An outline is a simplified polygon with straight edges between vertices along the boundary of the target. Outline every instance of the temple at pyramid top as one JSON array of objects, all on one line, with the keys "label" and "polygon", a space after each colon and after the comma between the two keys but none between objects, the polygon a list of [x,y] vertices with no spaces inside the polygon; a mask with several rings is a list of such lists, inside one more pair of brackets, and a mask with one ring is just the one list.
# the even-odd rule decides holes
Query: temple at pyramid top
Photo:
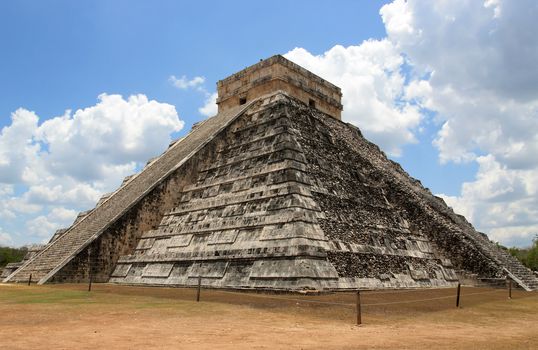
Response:
[{"label": "temple at pyramid top", "polygon": [[341,112],[343,108],[341,101],[342,94],[341,89],[311,72],[279,55],[275,55],[259,62],[236,73],[222,80],[217,83],[218,97],[217,101],[219,113],[248,102],[267,94],[278,91],[284,91],[289,95],[298,99],[306,104],[339,120],[341,119]]}]

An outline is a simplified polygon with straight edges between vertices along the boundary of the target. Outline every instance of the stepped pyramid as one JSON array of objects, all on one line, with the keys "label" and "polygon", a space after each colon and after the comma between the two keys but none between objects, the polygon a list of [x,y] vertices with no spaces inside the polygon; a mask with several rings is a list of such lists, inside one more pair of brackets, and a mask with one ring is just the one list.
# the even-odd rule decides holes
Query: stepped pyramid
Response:
[{"label": "stepped pyramid", "polygon": [[94,281],[124,284],[185,286],[196,284],[200,276],[204,286],[219,288],[290,290],[341,290],[361,288],[406,288],[451,286],[462,280],[471,281],[508,276],[526,290],[538,289],[538,280],[532,273],[481,233],[392,161],[376,146],[365,139],[358,128],[339,120],[342,109],[340,89],[277,54],[217,83],[219,114],[194,126],[189,134],[173,143],[162,155],[150,161],[141,172],[126,179],[119,189],[103,198],[94,209],[82,214],[70,228],[57,232],[49,244],[6,278],[5,282],[27,281],[30,274],[37,283],[87,281],[90,273]]}]

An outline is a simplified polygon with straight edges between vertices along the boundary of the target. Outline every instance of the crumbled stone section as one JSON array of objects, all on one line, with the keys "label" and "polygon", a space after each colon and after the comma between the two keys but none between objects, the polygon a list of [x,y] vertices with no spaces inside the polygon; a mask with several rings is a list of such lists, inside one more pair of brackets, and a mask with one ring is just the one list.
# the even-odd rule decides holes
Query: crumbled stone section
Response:
[{"label": "crumbled stone section", "polygon": [[[145,197],[157,186],[163,183],[166,178],[200,149],[243,110],[251,104],[247,104],[229,110],[205,121],[183,139],[172,146],[162,155],[150,164],[138,175],[130,179],[126,183],[94,209],[87,213],[66,232],[45,247],[42,251],[5,279],[5,282],[26,281],[31,273],[34,280],[44,283],[56,274],[77,256],[84,259],[88,245],[100,237],[102,233],[116,222]],[[102,260],[102,256],[94,250],[94,258]],[[125,244],[133,241],[133,236]],[[118,248],[116,245],[106,249]],[[65,273],[65,278],[69,277],[69,273]]]},{"label": "crumbled stone section", "polygon": [[[416,180],[412,178],[396,163],[387,159],[379,148],[365,139],[357,128],[328,117],[295,101],[294,105],[299,111],[291,115],[306,154],[309,173],[318,179],[314,195],[326,218],[319,220],[325,234],[340,249],[329,253],[329,259],[336,267],[342,277],[398,275],[408,267],[409,271],[422,271],[410,275],[435,276],[455,277],[450,267],[455,267],[460,275],[473,274],[477,276],[491,278],[509,276],[527,290],[538,289],[538,281],[527,268],[505,251],[500,249],[483,234],[478,232],[461,216],[454,213],[441,198],[435,197]],[[426,259],[391,259],[392,254],[413,256],[419,251]]]}]

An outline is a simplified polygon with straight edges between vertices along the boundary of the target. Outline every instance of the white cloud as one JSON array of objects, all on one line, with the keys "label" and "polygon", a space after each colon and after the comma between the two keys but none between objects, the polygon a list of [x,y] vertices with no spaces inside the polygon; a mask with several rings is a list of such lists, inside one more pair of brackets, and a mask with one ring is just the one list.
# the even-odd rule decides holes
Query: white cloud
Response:
[{"label": "white cloud", "polygon": [[538,7],[534,1],[508,1],[504,0],[468,1],[461,0],[432,2],[396,0],[380,9],[390,42],[409,60],[415,76],[429,77],[419,84],[411,83],[406,92],[408,98],[415,98],[427,108],[436,111],[438,120],[442,125],[433,144],[439,149],[440,162],[478,162],[479,168],[475,181],[463,184],[460,196],[444,196],[458,211],[467,215],[478,228],[490,233],[491,237],[507,244],[528,244],[536,232],[538,207],[536,184],[538,177],[538,77],[536,66],[538,59],[538,21]]},{"label": "white cloud", "polygon": [[207,117],[211,117],[217,114],[217,107],[216,103],[217,97],[217,92],[210,93],[203,85],[205,82],[205,77],[197,76],[191,79],[189,79],[184,75],[179,78],[173,75],[169,77],[169,82],[174,86],[182,90],[186,90],[190,88],[194,88],[198,91],[202,93],[205,97],[204,105],[198,109],[200,114]]},{"label": "white cloud", "polygon": [[173,75],[172,74],[169,78],[169,82],[174,86],[179,89],[185,90],[191,88],[199,88],[205,81],[205,77],[197,76],[191,79],[189,79],[184,75],[179,78]]},{"label": "white cloud", "polygon": [[2,205],[0,205],[0,219],[7,221],[7,220],[11,220],[16,218],[16,214],[11,210],[6,208]]},{"label": "white cloud", "polygon": [[203,115],[209,117],[216,115],[218,111],[218,107],[216,103],[216,102],[218,95],[215,91],[215,93],[208,95],[203,106],[197,110]]},{"label": "white cloud", "polygon": [[13,194],[14,192],[14,186],[9,184],[4,184],[0,183],[0,198],[4,196]]},{"label": "white cloud", "polygon": [[1,227],[0,230],[0,246],[9,246],[13,244],[13,240],[10,234],[7,233],[2,231]]},{"label": "white cloud", "polygon": [[[50,173],[67,175],[80,180],[92,180],[105,178],[111,174],[125,172],[125,167],[132,166],[131,162],[143,162],[165,149],[170,140],[170,133],[181,130],[184,124],[179,120],[174,106],[149,100],[143,95],[134,95],[125,100],[119,95],[112,95],[102,94],[99,98],[99,102],[94,106],[76,111],[72,116],[69,112],[62,116],[47,120],[36,130],[36,138],[48,146],[48,151],[42,152],[41,156],[46,164],[47,169]],[[73,162],[77,158],[84,161]]]},{"label": "white cloud", "polygon": [[[180,130],[185,123],[179,119],[174,106],[148,99],[145,95],[133,95],[126,99],[119,95],[101,94],[96,105],[49,119],[40,124],[37,114],[21,108],[12,114],[12,123],[0,132],[0,218],[13,222],[22,220],[27,221],[27,231],[20,234],[27,240],[48,238],[59,227],[70,224],[77,212],[92,207],[103,194],[116,188],[124,177],[131,174],[148,160],[166,149],[171,139],[171,134]],[[14,185],[22,189],[15,193]]]},{"label": "white cloud", "polygon": [[489,233],[490,238],[508,245],[524,245],[529,243],[538,232],[538,177],[535,170],[511,169],[499,163],[492,155],[478,157],[479,170],[474,181],[463,183],[461,196],[442,196],[449,205],[453,207],[455,211],[464,215],[479,228]]},{"label": "white cloud", "polygon": [[42,205],[33,203],[28,201],[23,197],[14,196],[9,198],[2,201],[7,209],[8,207],[10,211],[14,216],[16,213],[29,214],[34,214],[39,212],[43,209]]},{"label": "white cloud", "polygon": [[61,222],[66,223],[73,222],[76,217],[77,217],[78,213],[77,211],[69,209],[62,207],[56,207],[51,210],[51,211],[49,215],[49,218],[58,222]]},{"label": "white cloud", "polygon": [[439,148],[442,161],[471,161],[480,153],[491,153],[499,160],[516,167],[529,167],[529,159],[538,149],[538,138],[535,131],[538,127],[538,70],[534,68],[538,58],[538,36],[531,34],[538,30],[538,8],[534,1],[469,1],[425,2],[397,0],[383,7],[381,12],[389,38],[408,58],[419,75],[430,73],[431,90],[422,92],[430,102],[430,107],[436,110],[444,124],[434,144]]},{"label": "white cloud", "polygon": [[21,108],[11,114],[11,124],[3,128],[0,133],[0,183],[15,183],[21,180],[23,174],[27,168],[29,159],[35,156],[35,154],[39,149],[39,145],[35,144],[33,137],[34,133],[37,128],[38,119],[37,115],[33,112]]},{"label": "white cloud", "polygon": [[416,142],[414,133],[421,121],[420,106],[412,101],[407,99],[405,94],[407,86],[402,70],[404,63],[404,59],[389,40],[366,40],[361,45],[345,47],[338,45],[321,55],[314,55],[301,48],[297,48],[285,54],[287,58],[304,67],[342,88],[344,109],[342,119],[358,126],[368,138],[381,146],[384,150],[393,155],[400,155],[402,145]]},{"label": "white cloud", "polygon": [[49,221],[47,217],[42,215],[35,218],[27,222],[26,225],[27,230],[30,235],[35,237],[36,236],[40,238],[42,243],[48,240],[57,229],[61,228],[61,225],[54,222]]},{"label": "white cloud", "polygon": [[55,207],[46,215],[41,215],[29,220],[26,224],[26,228],[31,235],[41,237],[41,243],[44,243],[48,241],[52,235],[57,229],[69,227],[73,222],[77,215],[77,211],[60,207]]}]

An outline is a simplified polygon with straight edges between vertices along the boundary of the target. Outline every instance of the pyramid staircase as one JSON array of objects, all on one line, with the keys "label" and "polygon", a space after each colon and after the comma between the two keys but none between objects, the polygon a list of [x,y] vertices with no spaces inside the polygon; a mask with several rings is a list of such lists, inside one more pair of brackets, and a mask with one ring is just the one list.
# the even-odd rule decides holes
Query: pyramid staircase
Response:
[{"label": "pyramid staircase", "polygon": [[185,137],[173,144],[166,152],[149,164],[137,175],[131,178],[109,197],[92,210],[86,216],[58,238],[49,244],[40,252],[2,281],[4,282],[21,282],[28,281],[31,274],[33,281],[43,284],[70,261],[80,252],[103,233],[105,229],[117,220],[172,172],[178,168],[246,109],[257,100],[253,100],[246,104],[228,110],[200,123]]},{"label": "pyramid staircase", "polygon": [[482,251],[500,266],[503,266],[503,270],[509,278],[510,278],[526,291],[538,290],[538,278],[531,270],[522,265],[520,261],[504,250],[499,248],[485,237],[476,233],[474,234],[477,244],[481,247]]},{"label": "pyramid staircase", "polygon": [[538,290],[538,275],[528,268],[523,265],[520,261],[504,249],[500,248],[494,242],[490,241],[486,234],[476,231],[470,223],[462,216],[455,213],[446,205],[440,206],[436,203],[435,208],[447,216],[462,229],[462,233],[478,247],[481,253],[493,261],[498,266],[502,266],[503,275],[511,279],[515,282],[522,288],[527,291],[531,291]]}]

